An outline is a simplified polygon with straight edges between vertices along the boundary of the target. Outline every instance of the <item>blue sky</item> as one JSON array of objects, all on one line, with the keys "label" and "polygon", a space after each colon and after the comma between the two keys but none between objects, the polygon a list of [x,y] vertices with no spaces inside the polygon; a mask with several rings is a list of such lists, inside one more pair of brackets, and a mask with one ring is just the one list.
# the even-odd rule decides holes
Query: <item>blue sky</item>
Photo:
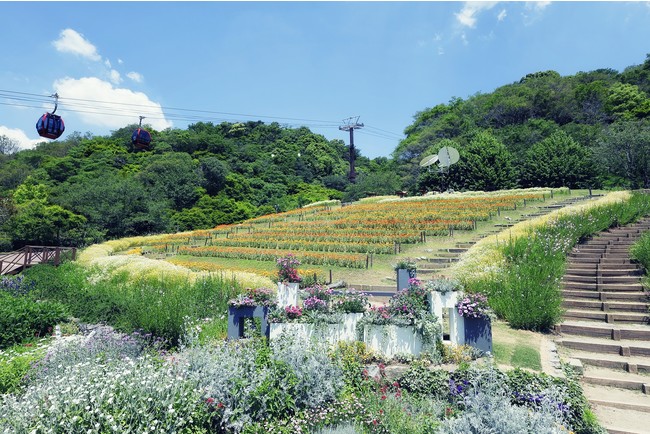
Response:
[{"label": "blue sky", "polygon": [[162,2],[0,2],[0,133],[18,140],[24,149],[40,141],[34,126],[40,114],[53,109],[52,93],[60,94],[58,114],[64,117],[67,134],[76,131],[103,135],[138,120],[142,114],[153,128],[184,127],[198,120],[215,122],[259,120],[291,126],[304,125],[330,139],[343,139],[347,145],[350,136],[337,128],[345,118],[357,115],[365,127],[355,131],[355,144],[366,157],[390,156],[417,112],[457,97],[466,98],[478,92],[486,93],[536,71],[554,70],[565,76],[601,68],[623,69],[643,62],[650,51],[650,2]]}]

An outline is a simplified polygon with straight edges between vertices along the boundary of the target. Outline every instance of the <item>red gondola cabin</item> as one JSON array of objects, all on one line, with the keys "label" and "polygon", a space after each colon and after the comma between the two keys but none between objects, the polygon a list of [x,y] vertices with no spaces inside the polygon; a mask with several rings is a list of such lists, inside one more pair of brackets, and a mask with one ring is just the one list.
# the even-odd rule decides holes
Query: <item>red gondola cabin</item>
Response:
[{"label": "red gondola cabin", "polygon": [[60,137],[63,133],[65,129],[64,121],[61,116],[50,113],[46,113],[41,116],[36,124],[36,128],[40,136],[50,139],[56,139]]},{"label": "red gondola cabin", "polygon": [[133,133],[132,138],[132,142],[135,147],[140,149],[144,149],[148,148],[151,142],[151,136],[149,132],[141,128],[137,128]]}]

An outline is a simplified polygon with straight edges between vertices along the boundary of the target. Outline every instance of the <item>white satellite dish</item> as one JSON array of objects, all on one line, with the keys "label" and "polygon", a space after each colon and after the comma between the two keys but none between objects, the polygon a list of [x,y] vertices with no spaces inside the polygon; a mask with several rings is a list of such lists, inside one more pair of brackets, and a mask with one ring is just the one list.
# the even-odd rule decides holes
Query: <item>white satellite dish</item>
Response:
[{"label": "white satellite dish", "polygon": [[460,157],[458,152],[454,147],[445,146],[439,150],[438,155],[439,165],[443,168],[448,167],[458,162]]},{"label": "white satellite dish", "polygon": [[438,161],[439,157],[438,155],[430,155],[423,158],[420,163],[420,167],[426,167],[436,163]]}]

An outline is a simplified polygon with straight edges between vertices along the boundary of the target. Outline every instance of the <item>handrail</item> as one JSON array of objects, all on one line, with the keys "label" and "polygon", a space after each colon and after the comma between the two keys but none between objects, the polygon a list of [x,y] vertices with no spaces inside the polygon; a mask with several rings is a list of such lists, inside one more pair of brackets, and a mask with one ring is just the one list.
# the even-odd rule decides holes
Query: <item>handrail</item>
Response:
[{"label": "handrail", "polygon": [[72,252],[72,260],[74,260],[76,255],[76,247],[48,246],[31,246],[27,245],[15,251],[0,255],[0,275],[12,273],[16,273],[27,267],[52,260],[54,260],[54,265],[57,266],[61,263],[61,253],[68,252]]}]

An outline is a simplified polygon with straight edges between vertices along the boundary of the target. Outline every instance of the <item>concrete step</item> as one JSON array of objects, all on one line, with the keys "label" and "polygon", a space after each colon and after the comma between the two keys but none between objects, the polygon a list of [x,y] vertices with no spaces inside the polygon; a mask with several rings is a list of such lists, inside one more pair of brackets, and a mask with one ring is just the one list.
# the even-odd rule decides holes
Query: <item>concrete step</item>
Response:
[{"label": "concrete step", "polygon": [[[442,264],[446,264],[460,261],[458,257],[436,257],[432,258],[427,258],[419,261],[421,261],[429,263]],[[418,270],[419,272],[419,267]]]},{"label": "concrete step", "polygon": [[442,248],[444,249],[439,249],[437,250],[441,252],[454,253],[458,253],[458,254],[466,252],[469,249],[465,248],[448,248],[446,249]]},{"label": "concrete step", "polygon": [[579,257],[572,257],[569,262],[569,264],[574,264],[581,263],[579,264],[589,263],[605,265],[627,265],[631,264],[631,260],[628,258],[619,258],[597,257],[581,256]]},{"label": "concrete step", "polygon": [[598,310],[567,309],[562,317],[567,321],[598,321],[610,324],[634,324],[647,325],[650,319],[647,313],[627,313],[605,312]]},{"label": "concrete step", "polygon": [[624,409],[605,404],[600,401],[593,401],[593,411],[601,425],[604,427],[608,434],[648,434],[647,426],[650,426],[650,414],[643,411]]},{"label": "concrete step", "polygon": [[578,337],[566,336],[561,337],[563,338],[556,341],[557,344],[569,349],[602,354],[617,354],[623,356],[628,356],[650,358],[650,342],[637,340],[622,339],[619,341],[615,341],[606,339],[583,336]]},{"label": "concrete step", "polygon": [[582,309],[601,310],[605,312],[629,312],[648,313],[648,304],[641,302],[606,301],[605,302],[598,300],[572,299],[563,299],[562,306],[568,309]]},{"label": "concrete step", "polygon": [[562,282],[562,289],[573,290],[594,291],[617,292],[621,291],[624,292],[643,292],[645,287],[640,283],[631,284],[633,283],[624,284],[620,283],[604,283],[600,284],[596,283],[572,282]]},{"label": "concrete step", "polygon": [[582,299],[606,301],[617,300],[617,301],[640,302],[647,303],[650,301],[647,292],[640,292],[636,291],[632,292],[599,292],[593,291],[571,290],[562,290],[562,296],[567,298],[576,299]]},{"label": "concrete step", "polygon": [[[644,375],[650,374],[650,359],[639,357],[627,357],[614,354],[596,354],[588,352],[578,351],[572,351],[571,357],[580,360],[584,366],[597,367],[615,371],[626,372],[634,374],[638,373]],[[646,382],[650,382],[650,377],[649,375]]]},{"label": "concrete step", "polygon": [[581,321],[565,321],[555,327],[556,332],[562,335],[576,335],[604,339],[609,339],[617,341],[624,340],[639,340],[650,341],[650,327],[643,325],[634,325],[630,324],[624,325],[610,324]]},{"label": "concrete step", "polygon": [[643,274],[642,269],[634,264],[624,267],[608,267],[606,268],[595,266],[575,267],[567,268],[564,274],[571,275],[592,275],[605,277],[622,276],[637,277]]},{"label": "concrete step", "polygon": [[644,394],[637,391],[633,391],[604,386],[600,386],[589,384],[583,384],[583,393],[588,400],[593,403],[619,409],[640,411],[644,412],[650,416],[650,395]]},{"label": "concrete step", "polygon": [[575,275],[566,273],[562,279],[563,282],[584,283],[597,283],[610,284],[614,283],[619,284],[634,284],[640,282],[640,276],[630,276],[626,275],[612,276],[598,276],[596,272],[592,275],[582,274],[584,275]]},{"label": "concrete step", "polygon": [[614,387],[622,389],[633,390],[646,393],[650,393],[650,376],[630,373],[598,367],[587,366],[582,378],[582,382],[592,384],[604,386]]}]

